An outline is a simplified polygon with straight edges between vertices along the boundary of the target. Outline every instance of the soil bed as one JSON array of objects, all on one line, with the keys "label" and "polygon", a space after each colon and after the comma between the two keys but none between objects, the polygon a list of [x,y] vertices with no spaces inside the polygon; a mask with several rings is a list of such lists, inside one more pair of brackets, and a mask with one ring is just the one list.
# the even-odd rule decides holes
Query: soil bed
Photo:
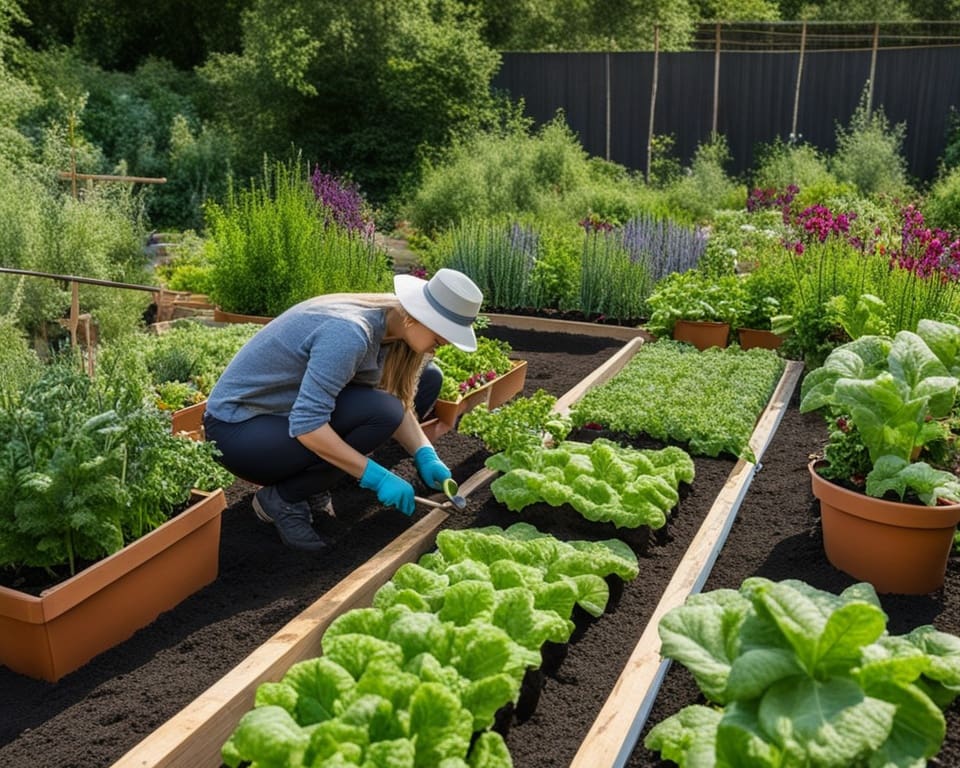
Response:
[{"label": "soil bed", "polygon": [[[228,509],[224,512],[220,572],[217,581],[122,644],[54,685],[33,681],[0,668],[0,764],[14,768],[108,766],[210,686],[299,612],[410,525],[408,518],[370,503],[370,495],[347,482],[333,492],[338,518],[318,520],[318,529],[336,540],[336,553],[314,558],[285,550],[273,532],[255,521],[249,504],[254,486],[238,482],[228,490]],[[628,584],[614,610],[580,628],[560,666],[546,676],[538,706],[528,721],[511,723],[506,739],[517,767],[568,766],[613,686],[682,555],[735,464],[731,457],[695,459],[697,476],[664,529],[653,535],[641,560],[641,577]],[[774,578],[802,578],[819,587],[839,590],[851,582],[825,563],[806,471],[806,456],[817,448],[824,434],[820,416],[800,416],[793,405],[773,439],[707,587],[738,586],[744,576],[756,573]],[[496,328],[488,334],[511,342],[516,357],[528,360],[526,396],[541,387],[556,395],[564,394],[621,347],[623,341]],[[884,599],[894,632],[931,621],[947,631],[960,630],[960,571],[952,561],[945,591],[929,597]],[[539,505],[524,512],[524,519],[563,538],[608,537],[612,530],[590,530],[565,507],[558,510]],[[438,450],[461,482],[481,466],[486,454],[478,440],[449,432],[438,441]],[[470,495],[467,510],[452,516],[448,524],[460,527],[493,524],[505,526],[522,518],[493,501],[485,487]],[[682,668],[674,666],[650,723],[696,699],[696,689]],[[413,464],[393,447],[377,453],[377,458],[413,480]],[[630,765],[663,765],[641,746],[635,752]],[[956,715],[951,715],[950,730],[958,731]],[[941,765],[960,765],[960,759],[947,759]]]}]

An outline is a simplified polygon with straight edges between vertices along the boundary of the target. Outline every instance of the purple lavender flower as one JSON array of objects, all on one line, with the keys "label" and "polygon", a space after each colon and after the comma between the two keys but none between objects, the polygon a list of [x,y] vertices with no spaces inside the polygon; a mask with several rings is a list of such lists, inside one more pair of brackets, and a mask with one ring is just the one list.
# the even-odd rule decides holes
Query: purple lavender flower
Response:
[{"label": "purple lavender flower", "polygon": [[325,220],[328,225],[332,222],[345,228],[349,231],[358,233],[368,238],[372,238],[376,226],[367,213],[366,204],[355,183],[321,171],[318,166],[312,176],[311,181],[315,196],[323,208]]}]

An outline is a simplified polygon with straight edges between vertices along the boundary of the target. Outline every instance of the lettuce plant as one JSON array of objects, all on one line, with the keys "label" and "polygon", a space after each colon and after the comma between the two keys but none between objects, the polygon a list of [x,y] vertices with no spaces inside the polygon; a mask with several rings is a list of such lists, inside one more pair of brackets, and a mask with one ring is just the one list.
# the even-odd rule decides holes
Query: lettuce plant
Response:
[{"label": "lettuce plant", "polygon": [[614,574],[625,580],[638,575],[637,557],[621,542],[562,542],[524,523],[509,527],[440,531],[437,550],[403,566],[375,595],[372,607],[351,610],[338,617],[322,635],[323,656],[293,665],[280,681],[261,683],[256,693],[254,709],[245,714],[221,751],[225,765],[267,768],[296,765],[359,766],[370,768],[507,768],[513,763],[501,735],[488,731],[499,708],[518,699],[521,679],[528,668],[540,666],[540,648],[545,641],[565,642],[573,630],[570,615],[576,603],[597,616],[603,611],[608,595],[605,577]]},{"label": "lettuce plant", "polygon": [[769,400],[783,370],[784,363],[775,353],[764,349],[714,348],[701,352],[690,346],[669,340],[644,345],[623,369],[608,381],[591,389],[570,409],[574,426],[579,427],[591,422],[633,436],[643,433],[657,440],[684,443],[692,455],[716,456],[726,453],[751,461],[756,461],[749,442],[758,418]]},{"label": "lettuce plant", "polygon": [[534,448],[542,444],[547,435],[556,443],[568,435],[572,427],[572,420],[553,411],[557,398],[539,388],[531,397],[518,397],[494,410],[475,408],[463,415],[458,424],[458,432],[479,437],[490,452],[510,451],[523,448]]},{"label": "lettuce plant", "polygon": [[604,438],[598,438],[590,444],[567,440],[550,449],[545,448],[498,453],[486,460],[486,466],[504,473],[490,484],[494,496],[511,510],[518,511],[533,503],[544,501],[554,507],[569,504],[588,520],[613,523],[616,527],[636,528],[643,525],[656,529],[665,526],[667,513],[679,502],[679,482],[692,483],[694,476],[694,463],[686,452],[674,445],[661,450],[641,450],[624,447]]},{"label": "lettuce plant", "polygon": [[644,745],[679,765],[750,768],[794,766],[860,768],[921,766],[940,749],[946,728],[942,711],[960,692],[960,639],[925,625],[901,636],[890,635],[876,593],[868,583],[856,584],[838,595],[820,591],[799,580],[776,582],[751,577],[737,590],[724,589],[693,596],[664,616],[659,625],[663,656],[680,662],[691,672],[710,705],[692,705],[656,725],[645,738]]},{"label": "lettuce plant", "polygon": [[[922,461],[914,461],[915,452],[942,437],[944,428],[940,421],[951,415],[957,395],[960,370],[960,326],[922,319],[915,333],[900,330],[894,337],[867,335],[839,347],[830,354],[822,367],[811,372],[802,383],[800,411],[805,412],[823,409],[829,422],[836,423],[840,419],[857,432],[869,456],[870,468],[864,482],[867,495],[880,497],[893,490],[902,499],[908,490],[913,491],[925,505],[935,505],[940,498],[960,503],[960,483],[952,473],[935,468]],[[834,455],[841,457],[841,435],[834,435],[824,450],[824,457],[832,466]],[[845,463],[839,460],[834,467],[825,467],[824,477],[844,479]]]}]

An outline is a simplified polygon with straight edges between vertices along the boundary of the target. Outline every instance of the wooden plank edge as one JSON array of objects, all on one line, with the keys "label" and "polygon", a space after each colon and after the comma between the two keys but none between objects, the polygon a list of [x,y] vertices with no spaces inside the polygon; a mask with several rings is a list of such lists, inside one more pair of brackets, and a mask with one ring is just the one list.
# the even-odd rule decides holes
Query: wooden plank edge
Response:
[{"label": "wooden plank edge", "polygon": [[630,360],[646,340],[641,337],[633,337],[621,349],[584,379],[557,400],[552,410],[561,415],[566,415],[573,404],[579,400],[590,389],[606,382],[620,371]]},{"label": "wooden plank edge", "polygon": [[565,333],[603,338],[613,338],[627,341],[634,338],[642,338],[649,342],[655,338],[647,331],[639,327],[633,327],[609,325],[576,321],[570,321],[519,315],[488,313],[482,314],[489,319],[492,324],[517,330],[527,330],[541,332]]},{"label": "wooden plank edge", "polygon": [[[759,466],[739,459],[697,533],[683,556],[615,685],[570,765],[570,768],[593,768],[600,765],[621,768],[626,765],[636,745],[670,663],[660,657],[659,621],[665,614],[702,589],[723,546],[751,482]],[[758,435],[756,443],[761,450],[756,451],[758,463],[772,434],[778,426],[798,380],[802,365],[792,366],[788,364],[751,437],[751,444]]]},{"label": "wooden plank edge", "polygon": [[113,764],[113,768],[136,768],[191,765],[215,767],[221,765],[220,750],[244,713],[252,708],[256,688],[265,681],[280,679],[290,666],[296,662],[320,655],[320,640],[324,631],[337,616],[352,608],[369,604],[376,590],[391,577],[400,565],[414,560],[434,545],[436,533],[449,515],[443,510],[434,509],[382,549],[288,623],[205,692],[140,742]]},{"label": "wooden plank edge", "polygon": [[797,361],[788,361],[768,404],[761,416],[748,443],[759,463],[763,453],[766,449],[782,418],[788,404],[798,383],[804,367],[804,363]]}]

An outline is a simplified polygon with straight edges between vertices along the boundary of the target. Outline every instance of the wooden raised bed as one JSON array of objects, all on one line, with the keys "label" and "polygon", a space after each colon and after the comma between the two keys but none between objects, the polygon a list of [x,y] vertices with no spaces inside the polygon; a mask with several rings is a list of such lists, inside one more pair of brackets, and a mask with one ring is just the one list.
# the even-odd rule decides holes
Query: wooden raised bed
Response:
[{"label": "wooden raised bed", "polygon": [[[402,563],[411,561],[432,547],[436,533],[447,516],[445,510],[435,509],[381,552],[324,595],[244,660],[241,664],[116,762],[114,767],[187,765],[212,768],[220,764],[220,748],[242,715],[251,708],[256,687],[264,681],[278,679],[294,662],[317,655],[323,631],[340,612],[364,605]],[[642,681],[649,676],[654,656],[659,670],[659,645],[648,638],[658,616],[702,585],[730,527],[756,466],[739,460],[684,559],[662,601],[582,749],[576,760],[582,766],[608,766],[607,754],[629,754],[640,728],[633,724],[651,685]],[[790,363],[757,426],[750,444],[759,459],[798,380],[801,366]],[[586,391],[612,377],[625,365],[645,340],[639,333],[614,356],[556,402],[556,411],[565,413]],[[496,476],[491,470],[481,469],[459,486],[466,496]],[[614,718],[607,712],[633,708]],[[639,699],[633,695],[632,686],[641,685]]]}]

